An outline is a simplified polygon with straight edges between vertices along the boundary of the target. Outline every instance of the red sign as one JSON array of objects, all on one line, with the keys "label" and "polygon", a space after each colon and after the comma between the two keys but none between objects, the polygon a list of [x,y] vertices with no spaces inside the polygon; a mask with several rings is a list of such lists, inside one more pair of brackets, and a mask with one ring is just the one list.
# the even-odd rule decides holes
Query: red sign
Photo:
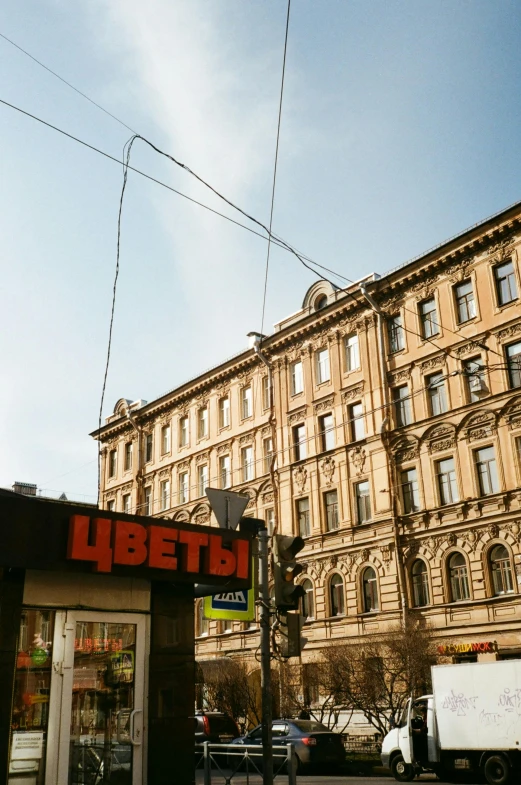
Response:
[{"label": "red sign", "polygon": [[239,579],[247,579],[249,574],[250,556],[250,543],[248,539],[231,539],[224,543],[222,534],[193,530],[157,525],[145,526],[139,523],[105,518],[90,518],[84,515],[74,515],[70,517],[67,559],[92,562],[94,572],[111,573],[112,564],[130,566],[144,565],[150,568],[211,576],[231,577]]},{"label": "red sign", "polygon": [[440,655],[449,655],[471,653],[492,653],[498,651],[498,645],[496,641],[488,641],[484,642],[466,643],[443,645],[438,645],[437,650]]}]

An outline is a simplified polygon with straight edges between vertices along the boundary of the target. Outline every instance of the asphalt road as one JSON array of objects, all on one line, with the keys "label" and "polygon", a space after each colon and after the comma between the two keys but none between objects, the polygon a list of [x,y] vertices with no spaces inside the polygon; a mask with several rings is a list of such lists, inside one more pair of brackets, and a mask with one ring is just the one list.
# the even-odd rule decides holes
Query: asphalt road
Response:
[{"label": "asphalt road", "polygon": [[[297,785],[393,785],[396,781],[390,776],[334,776],[315,774],[311,775],[298,775],[297,780]],[[212,785],[262,785],[262,777],[250,775],[249,780],[243,772],[234,776],[229,784],[225,777],[226,771],[221,774],[215,769],[212,769]],[[412,783],[437,783],[437,785],[451,785],[440,781],[433,775],[423,774]],[[287,785],[287,775],[280,775],[275,780],[275,785]],[[196,773],[196,785],[204,785],[203,772],[199,769]],[[482,785],[482,783],[476,783],[466,780],[464,785]]]}]

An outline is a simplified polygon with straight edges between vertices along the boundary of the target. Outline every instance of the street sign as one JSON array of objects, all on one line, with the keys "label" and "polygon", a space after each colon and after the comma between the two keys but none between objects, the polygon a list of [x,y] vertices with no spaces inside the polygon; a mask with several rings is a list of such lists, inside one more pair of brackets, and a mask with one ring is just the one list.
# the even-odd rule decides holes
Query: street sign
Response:
[{"label": "street sign", "polygon": [[203,610],[205,618],[210,619],[232,620],[251,621],[255,619],[255,602],[257,595],[257,582],[258,561],[255,555],[252,561],[252,588],[248,590],[236,591],[224,591],[219,593],[204,597],[203,604]]},{"label": "street sign", "polygon": [[249,496],[231,491],[211,488],[206,488],[205,492],[208,498],[213,511],[221,528],[236,529],[244,511],[250,500]]}]

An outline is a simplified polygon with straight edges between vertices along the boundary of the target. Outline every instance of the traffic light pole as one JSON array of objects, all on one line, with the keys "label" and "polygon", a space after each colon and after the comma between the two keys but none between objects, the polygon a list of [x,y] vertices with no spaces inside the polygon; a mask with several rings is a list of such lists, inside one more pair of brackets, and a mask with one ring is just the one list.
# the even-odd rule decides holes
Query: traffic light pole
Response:
[{"label": "traffic light pole", "polygon": [[267,530],[263,529],[259,533],[259,569],[260,609],[260,644],[261,666],[262,714],[263,775],[263,785],[273,785],[272,721],[271,661],[270,641],[271,633],[270,601],[269,590],[269,571],[268,548],[269,536]]}]

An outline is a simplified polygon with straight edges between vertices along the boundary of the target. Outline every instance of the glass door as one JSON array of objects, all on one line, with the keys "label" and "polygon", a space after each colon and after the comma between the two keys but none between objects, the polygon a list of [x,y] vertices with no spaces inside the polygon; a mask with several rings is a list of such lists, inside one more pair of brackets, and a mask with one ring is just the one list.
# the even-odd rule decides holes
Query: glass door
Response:
[{"label": "glass door", "polygon": [[52,785],[58,782],[62,785],[143,785],[143,770],[145,649],[145,617],[137,614],[68,611],[61,614],[61,623],[56,622],[55,651],[62,649],[62,656],[53,662],[54,675],[51,696],[49,738],[55,728],[58,741],[57,753],[48,757],[46,783]]}]

